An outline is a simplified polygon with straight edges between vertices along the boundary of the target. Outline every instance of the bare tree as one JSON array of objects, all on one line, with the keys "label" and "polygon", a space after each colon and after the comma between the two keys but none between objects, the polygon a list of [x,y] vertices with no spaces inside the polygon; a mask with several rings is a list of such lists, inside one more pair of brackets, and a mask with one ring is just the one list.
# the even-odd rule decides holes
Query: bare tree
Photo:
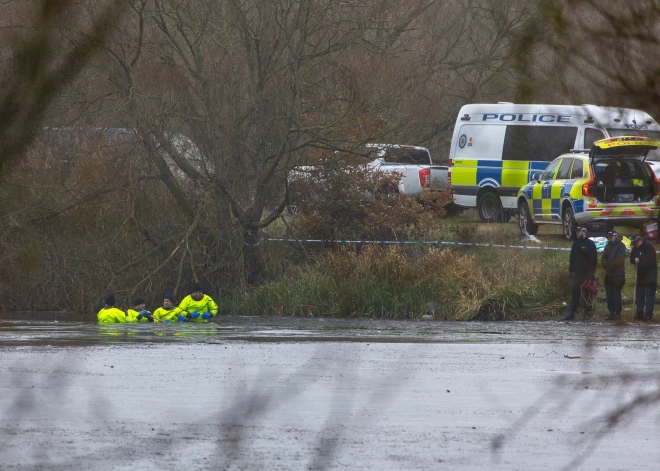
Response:
[{"label": "bare tree", "polygon": [[[231,225],[229,210],[242,231],[244,268],[247,284],[260,283],[264,277],[259,245],[259,231],[277,218],[287,203],[286,171],[296,156],[311,148],[339,149],[350,140],[346,135],[356,115],[364,113],[364,104],[356,94],[355,76],[346,57],[352,55],[382,53],[417,15],[421,15],[433,2],[422,2],[400,21],[381,25],[381,2],[346,3],[333,1],[291,0],[268,3],[235,0],[224,4],[208,1],[193,5],[182,2],[155,0],[152,5],[145,1],[134,4],[133,41],[130,47],[117,47],[118,41],[106,44],[106,50],[119,66],[113,82],[120,85],[130,116],[164,181],[192,221],[200,194],[219,211],[221,224]],[[190,137],[196,148],[196,155],[189,159],[173,144],[171,137],[178,132]],[[168,160],[188,178],[182,181],[173,177]],[[402,8],[402,2],[391,2],[390,8]],[[146,65],[159,67],[155,72]]]},{"label": "bare tree", "polygon": [[657,64],[660,57],[660,30],[657,23],[660,18],[660,2],[653,0],[630,2],[618,0],[599,1],[589,0],[568,1],[556,0],[542,0],[540,4],[541,13],[526,25],[524,34],[520,37],[519,62],[522,75],[525,79],[519,93],[522,99],[528,99],[539,95],[554,96],[557,101],[576,103],[594,102],[605,105],[641,108],[656,116],[660,110],[660,89]]},{"label": "bare tree", "polygon": [[1,22],[2,36],[6,46],[3,59],[4,65],[0,87],[0,170],[8,163],[20,157],[32,140],[48,108],[57,97],[80,72],[88,59],[92,56],[107,33],[117,23],[124,8],[123,2],[102,2],[97,15],[91,18],[89,23],[81,26],[88,34],[88,39],[76,43],[74,47],[61,41],[60,28],[79,21],[77,3],[69,0],[56,2],[41,0],[36,2],[6,2],[2,9]]}]

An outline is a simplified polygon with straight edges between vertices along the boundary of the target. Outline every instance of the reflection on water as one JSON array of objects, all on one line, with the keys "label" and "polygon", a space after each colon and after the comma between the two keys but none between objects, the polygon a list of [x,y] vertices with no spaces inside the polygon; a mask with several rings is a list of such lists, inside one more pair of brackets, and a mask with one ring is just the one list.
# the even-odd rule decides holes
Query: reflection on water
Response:
[{"label": "reflection on water", "polygon": [[[98,325],[98,334],[100,338],[109,341],[122,341],[151,340],[161,340],[167,337],[173,337],[178,339],[193,338],[197,341],[202,337],[214,337],[218,329],[217,325],[209,324],[192,324],[186,325],[154,324],[150,325],[146,324],[141,325],[122,324],[106,325]],[[144,326],[149,328],[140,328]]]},{"label": "reflection on water", "polygon": [[657,339],[660,335],[660,324],[645,325],[633,324],[622,326],[596,322],[571,324],[551,322],[504,322],[490,323],[468,322],[439,322],[309,318],[279,318],[236,316],[218,317],[216,322],[204,324],[196,323],[162,323],[101,325],[79,322],[30,320],[28,316],[18,320],[14,314],[11,320],[0,320],[0,344],[5,346],[16,345],[99,345],[111,343],[162,343],[169,342],[216,343],[232,340],[267,342],[308,341],[323,342],[450,343],[522,343],[578,341],[588,340],[592,342],[606,341],[637,342]]}]

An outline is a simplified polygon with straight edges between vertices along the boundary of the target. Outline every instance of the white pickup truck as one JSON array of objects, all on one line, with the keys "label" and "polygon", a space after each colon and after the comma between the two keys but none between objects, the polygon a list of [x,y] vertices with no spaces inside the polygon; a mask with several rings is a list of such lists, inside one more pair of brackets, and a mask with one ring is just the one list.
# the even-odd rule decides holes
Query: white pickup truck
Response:
[{"label": "white pickup truck", "polygon": [[387,173],[394,172],[401,174],[401,178],[398,187],[399,193],[420,196],[426,188],[437,191],[441,191],[447,188],[448,174],[448,166],[433,165],[430,153],[427,148],[414,146],[382,144],[368,144],[367,148],[373,159],[368,165],[375,170]]},{"label": "white pickup truck", "polygon": [[[433,165],[431,157],[427,148],[414,146],[383,144],[366,144],[366,152],[370,158],[366,166],[371,172],[394,173],[400,175],[397,192],[414,196],[421,196],[424,189],[429,189],[433,191],[441,191],[447,189],[448,175],[448,166]],[[293,184],[298,179],[313,179],[319,177],[314,175],[314,166],[298,166],[289,172],[289,184]],[[292,203],[288,207],[289,213],[295,214],[300,210],[296,204]],[[456,211],[452,209],[447,210],[452,214]],[[453,202],[450,208],[455,208]],[[369,193],[368,198],[374,196]]]}]

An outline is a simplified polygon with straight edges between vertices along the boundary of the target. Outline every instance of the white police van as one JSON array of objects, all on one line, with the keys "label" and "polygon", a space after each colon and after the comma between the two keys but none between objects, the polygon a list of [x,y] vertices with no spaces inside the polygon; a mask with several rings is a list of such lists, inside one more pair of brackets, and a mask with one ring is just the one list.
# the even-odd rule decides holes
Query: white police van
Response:
[{"label": "white police van", "polygon": [[[516,210],[518,190],[532,180],[532,174],[543,171],[556,157],[573,149],[590,149],[595,141],[608,137],[638,135],[660,140],[660,125],[647,113],[639,110],[588,105],[573,106],[559,105],[498,103],[500,104],[469,104],[461,108],[454,130],[450,150],[448,179],[451,185],[455,203],[461,207],[477,209],[483,222],[507,222]],[[660,174],[660,159],[660,150],[653,150],[647,157],[656,174]]]}]

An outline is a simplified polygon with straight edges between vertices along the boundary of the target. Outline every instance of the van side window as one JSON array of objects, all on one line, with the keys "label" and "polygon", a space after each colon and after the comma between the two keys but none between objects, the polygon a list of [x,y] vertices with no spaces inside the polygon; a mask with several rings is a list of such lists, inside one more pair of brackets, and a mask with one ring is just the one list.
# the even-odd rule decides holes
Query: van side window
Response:
[{"label": "van side window", "polygon": [[567,158],[563,158],[562,162],[556,177],[557,180],[564,179],[569,179],[570,177],[570,173],[571,167],[573,163],[573,159]]},{"label": "van side window", "polygon": [[584,135],[584,149],[590,149],[593,147],[593,143],[598,140],[605,138],[604,133],[598,129],[590,128],[586,128]]},{"label": "van side window", "polygon": [[551,161],[559,155],[569,152],[574,146],[577,134],[577,127],[561,126],[537,126],[507,125],[502,156],[503,160],[534,161]]},{"label": "van side window", "polygon": [[541,180],[544,181],[553,179],[554,175],[555,172],[561,161],[561,159],[557,159],[549,165],[549,166],[543,173]]},{"label": "van side window", "polygon": [[584,175],[584,165],[582,161],[577,159],[575,159],[572,171],[571,178],[574,179],[582,178]]}]

